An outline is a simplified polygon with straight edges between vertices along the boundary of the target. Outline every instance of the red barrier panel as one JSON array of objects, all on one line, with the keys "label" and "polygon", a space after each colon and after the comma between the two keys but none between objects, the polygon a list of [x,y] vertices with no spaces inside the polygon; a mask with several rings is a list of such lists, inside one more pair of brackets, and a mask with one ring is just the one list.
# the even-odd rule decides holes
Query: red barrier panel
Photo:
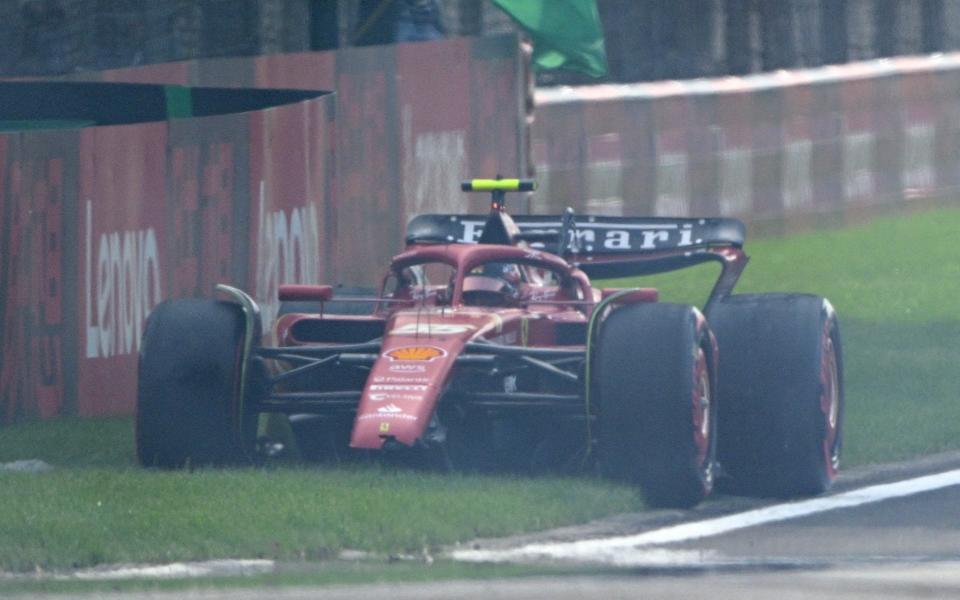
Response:
[{"label": "red barrier panel", "polygon": [[689,103],[690,120],[687,126],[687,150],[689,177],[688,189],[689,197],[689,212],[693,214],[716,214],[720,200],[715,191],[721,186],[720,151],[720,136],[717,128],[719,104],[715,95],[700,95],[690,96]]},{"label": "red barrier panel", "polygon": [[[624,191],[624,141],[620,131],[625,124],[623,103],[619,101],[585,106],[583,113],[584,128],[598,132],[580,139],[581,151],[585,156],[586,167],[580,178],[583,188],[582,196],[573,205],[581,212],[603,215],[608,214],[617,214],[622,210]],[[558,206],[552,212],[556,214],[566,208]]]},{"label": "red barrier panel", "polygon": [[77,200],[76,188],[69,183],[76,177],[77,132],[50,132],[40,135],[20,135],[0,136],[2,215],[0,219],[0,320],[0,420],[32,417],[48,417],[75,410],[76,354],[73,347],[76,341],[77,255],[71,245],[76,233],[67,219]]},{"label": "red barrier panel", "polygon": [[900,94],[899,76],[892,76],[877,77],[874,81],[874,129],[877,141],[874,163],[876,187],[874,196],[871,200],[871,204],[889,204],[902,201],[905,197],[903,183],[903,164],[905,131],[903,125],[904,104]]},{"label": "red barrier panel", "polygon": [[[532,87],[531,74],[526,62],[529,58],[522,55],[517,40],[509,36],[472,38],[470,43],[469,62],[469,104],[465,106],[467,127],[464,131],[466,149],[468,177],[475,177],[477,173],[510,174],[525,175],[531,165],[527,165],[529,140],[526,103],[528,87]],[[417,69],[414,63],[410,68],[418,73],[420,94],[430,82],[431,74]],[[408,190],[407,203],[408,216],[412,216],[413,209]],[[418,179],[419,165],[416,166],[407,177]],[[522,211],[527,208],[525,201],[514,204],[516,209]],[[445,186],[443,180],[437,180],[436,185]],[[418,45],[412,43],[411,49]]]},{"label": "red barrier panel", "polygon": [[844,164],[843,123],[836,113],[836,107],[841,105],[841,87],[836,81],[819,81],[811,79],[807,84],[810,89],[809,103],[806,107],[810,123],[812,148],[810,183],[813,195],[813,211],[829,214],[841,209],[844,203],[844,178],[842,165]]},{"label": "red barrier panel", "polygon": [[240,258],[248,252],[248,244],[233,232],[244,231],[249,227],[252,195],[246,176],[250,168],[248,157],[253,129],[248,123],[253,117],[226,116],[171,121],[167,129],[169,153],[166,187],[160,203],[164,212],[164,232],[160,237],[162,245],[169,249],[163,271],[165,275],[163,297],[177,297],[207,295],[216,282],[243,284],[248,280],[246,264]]},{"label": "red barrier panel", "polygon": [[621,95],[622,86],[597,86],[584,88],[563,88],[547,92],[556,100],[537,107],[533,130],[538,133],[532,141],[535,168],[540,187],[532,199],[532,212],[556,214],[569,206],[580,212],[596,214],[639,214],[652,212],[656,195],[657,170],[655,144],[653,137],[654,101],[648,98],[637,98]]},{"label": "red barrier panel", "polygon": [[782,80],[785,85],[782,93],[783,111],[783,131],[781,164],[780,175],[783,212],[809,212],[816,208],[813,187],[813,153],[815,138],[814,132],[816,115],[812,114],[813,88],[801,72],[796,74],[784,74]]},{"label": "red barrier panel", "polygon": [[[535,174],[540,186],[530,205],[531,212],[542,214],[557,214],[568,206],[580,209],[587,192],[582,172],[588,165],[582,146],[585,138],[583,131],[583,103],[556,103],[537,112],[533,128],[544,133],[541,138],[533,142],[533,154]],[[558,125],[551,128],[541,126],[536,120],[544,118]],[[593,106],[604,106],[598,102]],[[607,132],[601,129],[600,135]]]},{"label": "red barrier panel", "polygon": [[[768,221],[804,223],[845,210],[900,204],[916,198],[944,198],[960,186],[956,157],[960,148],[960,55],[904,58],[738,78],[538,90],[532,140],[542,187],[573,205],[567,194],[589,197],[582,174],[595,174],[589,185],[601,189],[620,189],[622,202],[606,204],[620,214],[733,215],[755,223]],[[603,169],[609,160],[604,153],[573,150],[598,139],[617,140],[624,169]],[[606,112],[622,102],[623,115],[602,119],[586,119],[584,115]]]},{"label": "red barrier panel", "polygon": [[[470,45],[462,42],[449,49],[449,55],[423,55],[414,43],[397,47],[397,71],[410,74],[397,82],[396,97],[402,150],[399,154],[401,177],[400,185],[405,192],[406,202],[404,212],[409,215],[432,212],[468,212],[471,198],[456,187],[449,187],[446,182],[467,180],[472,175],[468,172],[469,132],[474,111],[483,112],[483,101],[493,96],[489,94],[474,106],[473,87],[470,69]],[[438,94],[429,81],[436,78],[449,81],[467,82],[467,85],[452,86],[443,94]],[[488,160],[481,168],[492,174],[505,173],[504,167],[513,169],[515,165],[500,165]],[[397,234],[402,235],[405,222],[396,222]],[[497,121],[494,115],[486,114],[492,124],[495,128]],[[508,144],[515,144],[515,136],[508,136]],[[513,107],[499,107],[508,111]]]},{"label": "red barrier panel", "polygon": [[933,100],[936,107],[934,159],[936,166],[936,194],[955,194],[960,187],[960,128],[955,127],[960,121],[960,105],[955,100],[960,97],[960,69],[940,73],[936,80],[936,91]]},{"label": "red barrier panel", "polygon": [[[755,150],[753,123],[752,118],[754,96],[735,80],[726,81],[725,93],[718,94],[716,100],[716,119],[712,127],[718,139],[716,143],[718,168],[718,179],[716,192],[717,204],[715,211],[706,214],[744,214],[753,210],[753,170]],[[704,195],[709,195],[710,191],[703,191]]]},{"label": "red barrier panel", "polygon": [[625,166],[622,181],[623,203],[628,215],[652,214],[657,184],[657,163],[653,121],[653,102],[642,98],[631,98],[622,104],[620,119],[624,124],[620,138],[623,159]]},{"label": "red barrier panel", "polygon": [[[321,262],[324,230],[323,210],[332,195],[332,96],[326,97],[251,114],[55,132],[34,132],[0,136],[0,284],[5,293],[0,296],[0,417],[1,421],[66,414],[95,415],[130,413],[135,395],[136,359],[145,320],[151,309],[165,297],[209,295],[215,283],[228,282],[251,290],[269,311],[274,305],[278,280],[318,281],[327,272]],[[271,140],[284,139],[282,152]]]},{"label": "red barrier panel", "polygon": [[162,243],[166,235],[164,202],[167,173],[165,152],[157,151],[167,146],[168,135],[166,122],[133,126],[90,128],[82,131],[80,137],[79,215],[63,215],[72,223],[79,223],[77,244],[73,250],[83,259],[81,265],[83,294],[78,308],[83,316],[80,334],[80,368],[78,372],[78,414],[121,413],[129,404],[130,392],[135,389],[136,356],[145,319],[154,305],[170,293],[171,281],[163,276],[171,246]]},{"label": "red barrier panel", "polygon": [[935,125],[937,121],[938,101],[943,100],[936,97],[936,78],[933,72],[921,71],[904,74],[899,80],[899,95],[902,100],[902,126],[903,148],[901,176],[904,196],[908,199],[929,197],[934,194],[937,184],[934,154],[935,148]]},{"label": "red barrier panel", "polygon": [[374,47],[351,52],[351,60],[338,63],[337,164],[337,212],[336,279],[350,283],[369,283],[373,273],[379,273],[385,260],[400,248],[399,226],[402,220],[402,184],[396,86],[394,61],[395,56],[390,47]]},{"label": "red barrier panel", "polygon": [[654,147],[656,166],[656,193],[653,206],[653,214],[657,216],[681,214],[690,214],[691,180],[691,151],[690,136],[692,126],[693,108],[690,96],[682,93],[682,85],[677,82],[666,82],[654,85],[651,91],[655,99],[653,107]]},{"label": "red barrier panel", "polygon": [[249,222],[237,229],[248,234],[246,242],[250,250],[246,266],[250,275],[240,280],[261,305],[264,322],[271,324],[279,306],[278,289],[281,283],[319,283],[332,277],[335,238],[334,214],[331,209],[334,205],[333,124],[333,107],[312,102],[254,113],[250,118],[249,174],[247,183],[251,200]]}]

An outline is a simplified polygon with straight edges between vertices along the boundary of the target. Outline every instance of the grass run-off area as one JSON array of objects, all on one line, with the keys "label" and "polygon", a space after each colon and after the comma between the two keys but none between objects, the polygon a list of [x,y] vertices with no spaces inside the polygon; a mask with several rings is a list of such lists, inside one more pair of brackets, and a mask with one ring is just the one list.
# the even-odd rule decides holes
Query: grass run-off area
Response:
[{"label": "grass run-off area", "polygon": [[[545,528],[642,508],[642,500],[633,489],[594,478],[517,478],[397,472],[385,467],[317,468],[300,467],[182,472],[144,471],[134,465],[130,419],[68,420],[21,424],[0,429],[0,462],[37,458],[56,467],[43,474],[0,473],[0,571],[64,569],[119,562],[150,562],[235,557],[310,561],[336,555],[342,549],[419,554],[453,542]],[[844,461],[847,466],[896,460],[960,447],[960,371],[960,320],[955,303],[960,296],[960,261],[952,241],[960,227],[960,210],[944,209],[885,218],[847,229],[818,231],[779,239],[748,240],[747,251],[753,257],[738,291],[802,291],[829,297],[839,312],[844,343],[847,395]],[[681,274],[655,278],[666,300],[707,295],[705,266]]]},{"label": "grass run-off area", "polygon": [[518,478],[398,471],[374,465],[347,468],[275,467],[264,469],[230,469],[169,472],[139,469],[134,462],[131,420],[118,418],[82,421],[71,419],[15,426],[0,431],[0,462],[36,457],[55,466],[54,470],[41,474],[0,473],[0,570],[60,569],[123,562],[163,563],[229,557],[313,560],[335,557],[343,548],[385,554],[429,555],[438,544],[543,529],[643,507],[639,496],[629,487],[589,478]]}]

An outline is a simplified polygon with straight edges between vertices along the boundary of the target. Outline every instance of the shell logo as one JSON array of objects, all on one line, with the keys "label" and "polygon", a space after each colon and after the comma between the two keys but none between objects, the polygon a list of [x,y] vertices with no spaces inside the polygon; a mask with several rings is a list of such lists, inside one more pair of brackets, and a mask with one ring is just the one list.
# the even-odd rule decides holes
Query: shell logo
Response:
[{"label": "shell logo", "polygon": [[446,356],[447,352],[441,348],[433,346],[407,346],[396,348],[388,351],[383,355],[394,361],[430,361],[441,357]]}]

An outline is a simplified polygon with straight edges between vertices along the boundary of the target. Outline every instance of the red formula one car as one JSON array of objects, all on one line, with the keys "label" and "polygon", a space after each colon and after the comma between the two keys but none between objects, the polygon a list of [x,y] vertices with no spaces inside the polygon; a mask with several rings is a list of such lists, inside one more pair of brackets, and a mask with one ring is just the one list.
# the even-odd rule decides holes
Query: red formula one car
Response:
[{"label": "red formula one car", "polygon": [[[301,456],[341,460],[374,455],[383,459],[483,471],[506,468],[521,472],[588,468],[639,485],[649,504],[689,508],[710,493],[719,474],[737,491],[761,495],[792,496],[822,493],[836,477],[841,445],[843,406],[842,358],[837,318],[828,300],[807,294],[730,294],[746,263],[743,224],[733,219],[590,217],[511,217],[503,210],[506,190],[533,190],[533,181],[496,179],[465,182],[464,190],[493,192],[490,216],[419,215],[408,224],[406,250],[392,259],[378,294],[344,296],[328,285],[281,285],[281,312],[275,323],[262,324],[257,303],[241,290],[218,285],[226,300],[185,299],[162,302],[148,318],[140,356],[136,445],[142,465],[166,467],[246,462],[281,445],[262,436],[265,414],[282,415]],[[722,271],[704,308],[660,302],[655,288],[597,289],[589,280],[660,272],[717,260]],[[275,345],[261,345],[263,327],[273,330]]]}]

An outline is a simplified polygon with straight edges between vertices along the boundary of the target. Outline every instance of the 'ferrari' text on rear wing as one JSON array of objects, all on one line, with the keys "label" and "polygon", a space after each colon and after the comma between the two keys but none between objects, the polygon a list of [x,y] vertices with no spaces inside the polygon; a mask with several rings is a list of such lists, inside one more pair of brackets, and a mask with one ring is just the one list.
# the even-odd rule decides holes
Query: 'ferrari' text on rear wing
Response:
[{"label": "'ferrari' text on rear wing", "polygon": [[[618,217],[577,215],[575,225],[569,229],[563,253],[590,256],[617,254],[632,254],[720,246],[742,247],[745,236],[745,227],[738,219],[718,218]],[[488,218],[484,215],[451,215],[427,214],[414,217],[407,226],[406,243],[476,243],[480,238]],[[552,251],[556,246],[563,223],[563,216],[511,215],[524,238],[534,240],[533,245],[543,245]]]}]

